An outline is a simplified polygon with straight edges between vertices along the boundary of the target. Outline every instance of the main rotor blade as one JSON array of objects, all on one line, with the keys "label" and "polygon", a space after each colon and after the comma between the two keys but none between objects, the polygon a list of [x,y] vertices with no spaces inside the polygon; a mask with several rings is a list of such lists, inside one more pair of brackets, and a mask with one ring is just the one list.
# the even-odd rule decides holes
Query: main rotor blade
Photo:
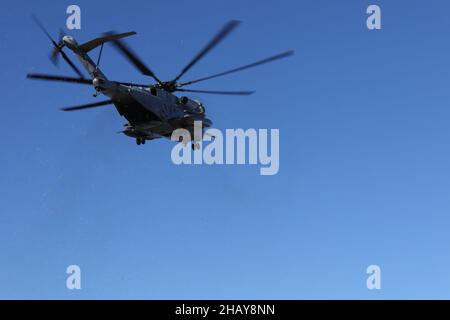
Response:
[{"label": "main rotor blade", "polygon": [[203,93],[210,94],[229,95],[250,95],[254,93],[256,91],[216,91],[202,90],[180,89],[176,89],[176,91],[184,92]]},{"label": "main rotor blade", "polygon": [[[157,82],[162,85],[163,83],[157,77],[142,61],[123,41],[119,40],[114,40],[112,42],[121,54],[127,59],[139,70],[145,75],[152,77]],[[105,33],[105,35],[111,35],[114,33],[110,32],[109,33]]]},{"label": "main rotor blade", "polygon": [[288,57],[294,54],[294,50],[290,50],[270,57],[247,65],[236,68],[210,76],[201,78],[199,79],[190,81],[183,83],[178,84],[179,88],[180,87],[203,81],[222,76],[226,75],[254,67],[271,62],[277,60]]},{"label": "main rotor blade", "polygon": [[92,81],[87,79],[71,77],[63,76],[52,75],[42,74],[29,74],[28,73],[27,78],[32,79],[36,79],[54,81],[60,81],[65,82],[76,83],[92,85]]},{"label": "main rotor blade", "polygon": [[[53,75],[43,74],[29,74],[28,73],[27,78],[32,79],[45,80],[54,81],[58,81],[83,84],[92,85],[92,81],[88,79],[79,78],[64,76]],[[140,87],[150,87],[150,85],[145,84],[141,84],[126,82],[114,82],[122,85]]]},{"label": "main rotor blade", "polygon": [[113,101],[111,100],[105,100],[107,101],[103,101],[95,103],[87,104],[78,106],[70,107],[66,107],[61,109],[61,110],[66,111],[72,111],[85,109],[97,107],[106,105],[113,104]]},{"label": "main rotor blade", "polygon": [[216,46],[232,31],[240,24],[240,21],[232,20],[227,23],[211,41],[183,68],[181,72],[173,81],[175,82],[181,78],[188,70],[207,54],[211,50]]}]

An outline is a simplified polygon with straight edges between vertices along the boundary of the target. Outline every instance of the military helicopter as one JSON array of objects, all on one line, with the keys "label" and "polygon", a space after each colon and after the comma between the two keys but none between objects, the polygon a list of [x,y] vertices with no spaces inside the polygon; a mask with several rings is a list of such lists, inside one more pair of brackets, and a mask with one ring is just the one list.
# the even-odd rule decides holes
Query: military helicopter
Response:
[{"label": "military helicopter", "polygon": [[[59,42],[55,41],[39,20],[33,15],[33,19],[54,45],[49,59],[58,66],[58,56],[62,57],[79,77],[74,77],[33,73],[26,76],[31,79],[36,79],[92,85],[95,89],[94,98],[101,94],[108,96],[108,100],[76,106],[62,108],[63,111],[72,111],[92,108],[109,105],[114,105],[119,114],[126,118],[128,122],[120,132],[130,137],[135,138],[137,145],[143,145],[146,141],[164,137],[170,139],[172,132],[179,128],[183,128],[191,132],[193,150],[198,146],[198,141],[204,137],[194,137],[194,121],[202,121],[202,133],[212,125],[212,121],[206,117],[204,105],[200,101],[184,96],[177,97],[174,92],[180,92],[247,96],[255,91],[212,91],[183,88],[189,85],[230,74],[287,57],[295,52],[291,50],[243,66],[198,79],[179,83],[180,78],[236,28],[241,21],[232,20],[226,23],[223,27],[205,47],[189,62],[173,80],[167,81],[160,80],[152,71],[132,50],[122,39],[136,34],[136,32],[118,33],[108,32],[99,37],[80,45],[71,35],[65,35],[60,29]],[[152,78],[157,83],[151,84],[141,84],[113,81],[109,80],[99,68],[104,44],[110,42],[122,55],[144,75]],[[62,48],[68,48],[73,52],[90,75],[90,79],[86,78],[83,74],[69,58]],[[100,48],[96,63],[89,57],[88,53],[99,46]]]}]

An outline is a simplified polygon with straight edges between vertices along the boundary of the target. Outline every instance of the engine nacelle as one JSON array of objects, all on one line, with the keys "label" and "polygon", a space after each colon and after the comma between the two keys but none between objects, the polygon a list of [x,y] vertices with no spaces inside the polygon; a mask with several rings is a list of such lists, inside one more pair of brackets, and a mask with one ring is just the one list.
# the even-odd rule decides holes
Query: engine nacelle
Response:
[{"label": "engine nacelle", "polygon": [[205,111],[203,106],[199,101],[190,99],[188,97],[184,96],[183,96],[179,98],[179,104],[182,105],[185,112],[199,114],[204,114]]},{"label": "engine nacelle", "polygon": [[183,105],[187,105],[189,101],[189,98],[185,96],[183,96],[179,98],[179,103]]}]

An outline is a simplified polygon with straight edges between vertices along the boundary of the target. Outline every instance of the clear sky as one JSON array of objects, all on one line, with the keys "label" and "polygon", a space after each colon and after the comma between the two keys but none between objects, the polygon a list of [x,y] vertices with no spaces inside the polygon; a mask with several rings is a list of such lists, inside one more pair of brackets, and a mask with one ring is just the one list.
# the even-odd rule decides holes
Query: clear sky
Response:
[{"label": "clear sky", "polygon": [[[184,298],[450,298],[450,125],[450,3],[446,1],[337,1],[333,0],[297,1],[77,1],[15,1],[3,6],[1,13],[1,131],[0,298],[137,298],[141,299]],[[259,176],[259,166],[175,166],[169,157],[173,143],[163,139],[138,147],[131,138],[116,134],[126,121],[110,107],[67,113],[57,110],[61,107],[94,102],[92,87],[73,84],[32,81],[24,79],[27,72],[74,75],[64,62],[58,71],[47,58],[51,45],[29,17],[34,11],[55,37],[65,24],[67,5],[77,3],[82,9],[82,30],[68,32],[81,43],[110,30],[139,32],[128,42],[162,79],[171,79],[229,19],[240,19],[244,23],[182,79],[189,80],[247,63],[293,48],[296,56],[275,63],[200,84],[191,88],[226,90],[257,90],[250,97],[193,96],[202,100],[216,128],[280,128],[280,173],[274,176]],[[149,81],[107,45],[101,67],[108,78],[120,81]],[[366,27],[366,7],[376,3],[382,8],[382,31],[369,31]],[[371,291],[366,288],[366,268],[373,263],[382,269],[382,291]],[[66,290],[66,268],[73,263],[82,269],[82,291]]]}]

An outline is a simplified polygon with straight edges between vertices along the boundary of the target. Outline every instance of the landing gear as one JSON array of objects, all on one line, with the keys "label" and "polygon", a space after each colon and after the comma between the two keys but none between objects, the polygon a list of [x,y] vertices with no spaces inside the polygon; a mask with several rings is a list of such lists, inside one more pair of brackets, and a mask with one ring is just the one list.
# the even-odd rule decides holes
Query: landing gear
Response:
[{"label": "landing gear", "polygon": [[197,141],[197,143],[192,143],[192,144],[191,146],[193,151],[198,150],[200,149],[200,145]]},{"label": "landing gear", "polygon": [[146,139],[144,138],[137,137],[136,140],[136,144],[138,145],[142,145],[140,144],[144,145],[146,141]]}]

